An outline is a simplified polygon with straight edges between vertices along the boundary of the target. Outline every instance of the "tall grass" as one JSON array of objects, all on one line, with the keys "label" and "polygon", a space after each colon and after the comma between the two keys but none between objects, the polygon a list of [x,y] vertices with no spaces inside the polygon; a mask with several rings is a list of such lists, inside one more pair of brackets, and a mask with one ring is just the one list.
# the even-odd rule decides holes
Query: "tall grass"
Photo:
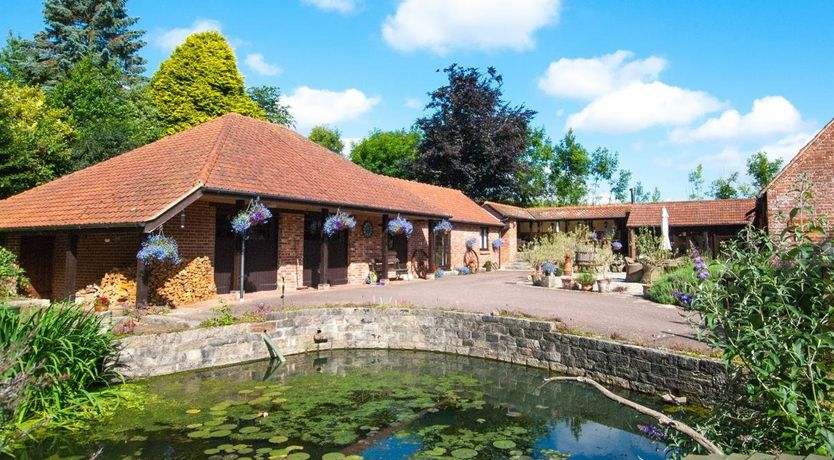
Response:
[{"label": "tall grass", "polygon": [[14,419],[18,424],[29,418],[60,418],[75,406],[82,403],[95,403],[95,397],[89,392],[103,387],[119,377],[110,358],[116,353],[114,338],[103,326],[102,319],[91,312],[85,312],[80,307],[67,304],[55,304],[48,308],[37,310],[27,315],[11,309],[0,307],[0,349],[5,357],[19,349],[16,362],[0,376],[0,382],[8,382],[26,376],[34,382],[26,387],[15,408]]}]

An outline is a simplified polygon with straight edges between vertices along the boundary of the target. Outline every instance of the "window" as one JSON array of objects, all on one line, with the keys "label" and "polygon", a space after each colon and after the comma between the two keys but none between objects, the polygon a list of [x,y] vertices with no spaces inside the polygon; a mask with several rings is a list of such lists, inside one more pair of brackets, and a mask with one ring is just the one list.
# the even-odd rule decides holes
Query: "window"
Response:
[{"label": "window", "polygon": [[488,250],[489,246],[489,231],[488,227],[481,227],[480,232],[480,249],[483,250]]}]

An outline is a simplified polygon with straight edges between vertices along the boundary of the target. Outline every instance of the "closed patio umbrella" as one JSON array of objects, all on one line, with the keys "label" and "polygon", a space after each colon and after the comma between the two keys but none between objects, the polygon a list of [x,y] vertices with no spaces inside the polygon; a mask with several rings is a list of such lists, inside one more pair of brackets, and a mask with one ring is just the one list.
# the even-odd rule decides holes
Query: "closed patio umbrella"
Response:
[{"label": "closed patio umbrella", "polygon": [[672,250],[669,234],[669,215],[667,210],[664,206],[662,209],[662,220],[661,224],[662,242],[663,248],[667,250]]}]

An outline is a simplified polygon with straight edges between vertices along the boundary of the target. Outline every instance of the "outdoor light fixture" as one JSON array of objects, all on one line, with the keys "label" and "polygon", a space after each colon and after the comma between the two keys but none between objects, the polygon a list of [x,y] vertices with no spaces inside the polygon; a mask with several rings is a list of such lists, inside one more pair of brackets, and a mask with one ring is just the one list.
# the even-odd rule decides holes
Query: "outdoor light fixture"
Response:
[{"label": "outdoor light fixture", "polygon": [[180,214],[180,227],[182,230],[185,226],[185,223],[186,215],[185,211],[182,211]]}]

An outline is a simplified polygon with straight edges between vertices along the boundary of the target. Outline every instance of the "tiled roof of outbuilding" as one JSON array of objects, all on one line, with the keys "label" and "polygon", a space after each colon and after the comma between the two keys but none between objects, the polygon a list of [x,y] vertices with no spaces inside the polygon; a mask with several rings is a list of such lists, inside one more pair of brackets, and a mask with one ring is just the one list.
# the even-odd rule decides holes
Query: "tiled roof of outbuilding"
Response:
[{"label": "tiled roof of outbuilding", "polygon": [[503,223],[464,194],[460,190],[391,177],[387,178],[398,186],[412,193],[425,202],[431,203],[445,213],[451,215],[450,222],[469,223],[488,226],[503,226]]},{"label": "tiled roof of outbuilding", "polygon": [[756,199],[727,199],[725,200],[710,200],[676,201],[649,203],[642,203],[633,205],[627,222],[627,227],[654,226],[661,226],[662,208],[666,207],[669,217],[669,225],[674,227],[691,226],[744,225],[750,223],[755,209]]}]

